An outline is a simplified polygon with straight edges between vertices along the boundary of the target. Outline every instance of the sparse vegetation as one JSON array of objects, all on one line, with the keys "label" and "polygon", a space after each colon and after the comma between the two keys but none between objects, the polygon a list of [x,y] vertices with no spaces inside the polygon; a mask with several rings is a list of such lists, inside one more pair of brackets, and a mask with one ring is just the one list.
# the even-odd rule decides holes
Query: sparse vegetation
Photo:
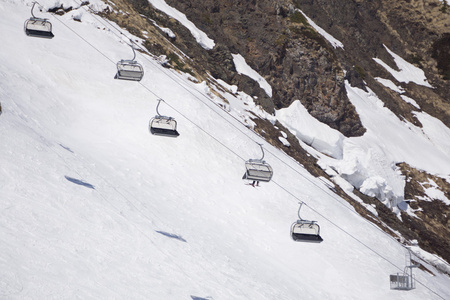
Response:
[{"label": "sparse vegetation", "polygon": [[187,68],[185,67],[185,63],[180,60],[178,55],[172,52],[171,51],[168,55],[167,53],[167,59],[168,57],[169,61],[173,67],[181,71],[189,74],[195,77],[195,75],[193,71],[189,68]]},{"label": "sparse vegetation", "polygon": [[322,47],[329,50],[330,53],[334,53],[333,52],[330,48],[329,44],[322,35],[319,34],[316,30],[311,27],[307,26],[309,27],[302,28],[301,33],[308,38],[314,40]]},{"label": "sparse vegetation", "polygon": [[296,26],[290,26],[289,29],[291,33],[296,34],[296,35],[301,34],[301,28]]},{"label": "sparse vegetation", "polygon": [[423,67],[422,63],[423,59],[420,55],[415,54],[411,54],[407,57],[407,61],[419,67],[419,68],[423,68]]},{"label": "sparse vegetation", "polygon": [[285,47],[286,44],[289,38],[288,37],[286,34],[283,34],[279,36],[278,37],[275,42],[275,44],[279,47]]},{"label": "sparse vegetation", "polygon": [[450,33],[445,33],[441,38],[434,42],[432,49],[432,56],[437,62],[437,66],[440,72],[443,76],[443,80],[450,80]]},{"label": "sparse vegetation", "polygon": [[366,76],[366,74],[364,70],[361,66],[357,65],[354,66],[355,71],[359,74],[359,75],[363,80]]},{"label": "sparse vegetation", "polygon": [[184,63],[180,62],[178,55],[174,54],[176,53],[170,52],[172,53],[167,54],[167,59],[168,57],[169,61],[174,63],[178,66],[184,66]]},{"label": "sparse vegetation", "polygon": [[447,0],[444,0],[442,4],[442,8],[441,6],[440,11],[444,13],[448,13],[449,11],[449,3],[448,5]]},{"label": "sparse vegetation", "polygon": [[150,40],[146,39],[143,44],[146,49],[150,52],[157,56],[164,55],[165,55],[165,51],[164,47],[160,44],[158,43],[154,43]]},{"label": "sparse vegetation", "polygon": [[127,28],[128,31],[133,35],[137,36],[141,38],[143,38],[143,36],[141,32],[142,31],[135,27],[134,26],[128,25]]},{"label": "sparse vegetation", "polygon": [[309,25],[307,20],[305,16],[300,12],[299,11],[295,11],[290,17],[290,21],[294,23],[300,23],[306,25],[304,26],[308,26]]},{"label": "sparse vegetation", "polygon": [[211,15],[207,13],[203,13],[205,14],[202,14],[202,19],[203,23],[207,25],[211,25],[213,24],[212,20],[210,16]]}]

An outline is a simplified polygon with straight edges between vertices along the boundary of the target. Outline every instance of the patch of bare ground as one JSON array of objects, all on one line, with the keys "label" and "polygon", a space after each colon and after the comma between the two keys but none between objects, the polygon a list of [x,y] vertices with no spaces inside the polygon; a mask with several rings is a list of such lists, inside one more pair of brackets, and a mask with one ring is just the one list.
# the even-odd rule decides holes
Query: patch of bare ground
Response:
[{"label": "patch of bare ground", "polygon": [[418,234],[419,238],[419,244],[422,248],[443,258],[448,262],[450,261],[450,205],[446,204],[441,200],[431,198],[426,189],[434,189],[440,191],[446,198],[450,200],[450,183],[443,178],[429,174],[423,171],[418,170],[402,162],[399,166],[402,174],[406,176],[405,197],[417,218],[402,212],[402,219],[410,228]]}]

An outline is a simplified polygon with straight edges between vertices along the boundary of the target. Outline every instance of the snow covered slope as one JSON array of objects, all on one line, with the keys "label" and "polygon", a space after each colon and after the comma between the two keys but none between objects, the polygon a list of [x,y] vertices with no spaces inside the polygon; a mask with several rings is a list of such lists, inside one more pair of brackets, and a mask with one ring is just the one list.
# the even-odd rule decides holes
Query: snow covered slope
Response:
[{"label": "snow covered slope", "polygon": [[[115,62],[131,56],[130,49],[123,40],[82,9],[72,11],[60,17],[44,14],[53,23],[55,38],[51,40],[26,37],[22,25],[30,15],[31,1],[0,0],[0,25],[2,36],[0,51],[0,99],[4,113],[0,117],[0,299],[344,299],[450,299],[450,279],[427,266],[435,275],[416,269],[417,289],[407,292],[390,291],[389,274],[403,270],[406,249],[356,214],[347,203],[329,191],[325,185],[279,151],[261,140],[218,107],[207,101],[204,85],[191,83],[186,76],[163,68],[150,57],[138,55],[137,60],[144,65],[146,73],[141,83],[114,80]],[[320,244],[295,243],[289,237],[289,227],[297,218],[298,199],[307,202],[301,216],[319,221],[324,242]],[[243,184],[244,160],[261,156],[257,141],[267,149],[265,158],[274,168],[273,182],[253,188]],[[175,139],[152,136],[148,131],[148,121],[154,114],[158,97],[164,99],[159,112],[177,118],[181,136]],[[246,106],[235,98],[231,103],[233,113]],[[48,8],[57,4],[50,0],[43,3]],[[73,21],[72,16],[77,16],[82,22]]]}]

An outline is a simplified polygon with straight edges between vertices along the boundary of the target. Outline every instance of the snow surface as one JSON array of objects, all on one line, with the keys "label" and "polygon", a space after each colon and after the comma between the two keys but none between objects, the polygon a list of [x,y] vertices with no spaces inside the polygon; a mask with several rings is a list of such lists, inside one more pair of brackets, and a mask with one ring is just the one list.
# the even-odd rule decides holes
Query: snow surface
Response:
[{"label": "snow surface", "polygon": [[[342,177],[365,194],[382,198],[388,206],[395,206],[404,200],[404,179],[394,165],[404,161],[415,167],[444,177],[449,175],[450,165],[450,130],[440,121],[424,113],[417,113],[416,117],[424,119],[424,127],[420,129],[409,123],[402,123],[393,113],[389,111],[372,91],[366,93],[347,84],[346,88],[350,99],[356,107],[365,127],[370,129],[363,137],[347,139],[339,132],[320,122],[311,116],[298,100],[293,102],[289,108],[279,110],[276,115],[279,121],[303,142],[333,159],[319,155],[322,159],[321,164],[325,169],[332,167],[331,174],[337,170],[336,179],[345,190],[349,191],[349,186],[342,181]],[[392,55],[400,71],[396,71],[379,59],[374,59],[391,73],[400,82],[413,82],[417,84],[432,87],[427,81],[423,71],[407,62],[385,46],[386,50]],[[335,47],[344,47],[341,43],[318,26],[302,12],[310,24]],[[404,89],[387,79],[375,78],[378,82],[400,94],[404,93]],[[403,100],[420,109],[414,99],[401,95]],[[391,128],[401,128],[392,132]],[[375,114],[373,110],[380,112]]]},{"label": "snow surface", "polygon": [[239,74],[243,74],[251,78],[258,83],[260,87],[264,90],[269,97],[272,97],[272,89],[269,83],[256,71],[249,66],[242,55],[238,54],[232,54],[234,64],[236,68],[236,70]]},{"label": "snow surface", "polygon": [[278,137],[278,138],[283,145],[287,147],[290,147],[291,146],[288,140],[287,139],[287,134],[285,132],[281,131],[280,130],[280,134],[283,136]]},{"label": "snow surface", "polygon": [[387,87],[394,91],[400,93],[398,94],[404,93],[404,89],[400,86],[398,86],[390,80],[389,79],[385,79],[378,77],[375,78],[375,79],[382,84]]},{"label": "snow surface", "polygon": [[290,107],[277,111],[276,115],[280,122],[289,129],[302,141],[325,155],[319,155],[322,167],[326,169],[330,168],[354,186],[361,189],[364,194],[378,197],[389,206],[394,207],[404,200],[404,178],[397,169],[396,163],[405,162],[414,167],[445,178],[449,175],[450,165],[450,129],[439,120],[419,111],[415,113],[424,128],[419,128],[410,123],[400,120],[388,109],[383,104],[373,91],[365,92],[346,83],[346,89],[350,100],[355,107],[367,132],[362,137],[346,138],[337,131],[311,117],[299,101],[292,103]]},{"label": "snow surface", "polygon": [[401,98],[406,102],[412,105],[418,109],[420,109],[420,107],[415,100],[411,98],[404,95],[400,95],[406,91],[400,86],[397,86],[395,83],[388,79],[384,79],[379,77],[376,77],[375,79],[386,87],[387,87],[396,92],[399,93]]},{"label": "snow surface", "polygon": [[[426,136],[433,145],[438,149],[449,156],[450,154],[450,131],[448,127],[441,121],[431,116],[425,112],[414,112],[414,114],[419,121],[421,122],[422,126],[421,130]],[[441,173],[444,175],[450,175],[450,170],[448,168],[446,173]],[[445,165],[448,166],[448,164]]]},{"label": "snow surface", "polygon": [[210,39],[207,34],[202,31],[196,27],[194,23],[189,20],[188,19],[185,14],[170,6],[163,0],[148,0],[155,8],[161,11],[180,22],[184,26],[188,29],[199,44],[205,49],[209,50],[214,48],[215,44],[214,40]]},{"label": "snow surface", "polygon": [[[3,111],[0,119],[0,299],[300,299],[450,299],[450,278],[424,263],[435,275],[416,269],[417,289],[407,292],[389,290],[389,274],[403,270],[405,248],[355,213],[349,204],[328,190],[327,186],[281,152],[260,139],[238,121],[248,118],[249,112],[262,113],[248,95],[223,93],[229,103],[229,114],[211,102],[204,86],[191,82],[188,76],[162,67],[154,60],[139,53],[137,59],[144,66],[146,73],[141,83],[113,80],[117,61],[129,55],[130,49],[114,31],[84,10],[80,23],[72,20],[78,9],[62,16],[45,15],[53,24],[54,40],[27,37],[23,32],[23,23],[30,15],[31,1],[0,0],[2,43],[0,54],[0,95]],[[244,159],[260,156],[259,147],[255,142],[263,143],[267,160],[275,170],[273,181],[255,189],[243,184]],[[289,226],[296,220],[299,199],[306,202],[301,216],[319,221],[324,242],[320,244],[294,243],[289,236]],[[155,112],[158,97],[165,100],[159,108],[161,113],[177,118],[181,136],[175,139],[152,136],[148,131],[148,122]],[[50,7],[67,1],[40,0],[40,4]],[[95,0],[89,5],[102,5]]]},{"label": "snow surface", "polygon": [[415,100],[409,97],[404,95],[400,95],[403,100],[408,103],[412,105],[418,109],[422,109],[420,107]]},{"label": "snow surface", "polygon": [[279,137],[278,138],[283,145],[287,147],[290,147],[290,144],[287,139],[281,136]]},{"label": "snow surface", "polygon": [[424,71],[417,67],[409,63],[399,56],[392,51],[384,45],[385,48],[388,52],[394,59],[399,71],[395,70],[385,63],[380,59],[374,58],[375,61],[386,69],[397,81],[406,83],[413,82],[420,85],[432,88],[432,87],[428,82],[425,75]]},{"label": "snow surface", "polygon": [[288,108],[277,110],[276,115],[277,119],[285,126],[299,139],[322,153],[337,159],[342,159],[343,153],[343,141],[345,137],[338,131],[331,128],[327,125],[319,121],[310,115],[306,109],[299,100],[295,100]]},{"label": "snow surface", "polygon": [[176,38],[176,36],[170,28],[162,27],[156,24],[157,23],[153,21],[153,24],[156,26],[162,31],[169,37],[172,38]]},{"label": "snow surface", "polygon": [[[447,205],[450,205],[450,201],[441,190],[438,189],[436,184],[434,182],[435,186],[425,188],[425,193],[429,198],[430,199],[438,199],[442,201]],[[428,200],[427,198],[426,200]]]}]

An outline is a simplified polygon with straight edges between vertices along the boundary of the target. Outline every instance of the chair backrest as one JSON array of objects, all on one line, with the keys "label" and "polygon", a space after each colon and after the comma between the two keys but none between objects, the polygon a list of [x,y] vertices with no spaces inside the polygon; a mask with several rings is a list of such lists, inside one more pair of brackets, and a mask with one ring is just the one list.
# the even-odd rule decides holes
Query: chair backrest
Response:
[{"label": "chair backrest", "polygon": [[46,19],[34,18],[30,18],[26,23],[25,27],[27,31],[28,30],[35,30],[42,31],[51,32],[52,28],[52,24],[48,21]]},{"label": "chair backrest", "polygon": [[176,130],[177,124],[177,122],[173,118],[161,116],[156,116],[152,119],[151,124],[151,126],[152,128],[156,128],[172,130]]},{"label": "chair backrest", "polygon": [[117,65],[118,70],[121,71],[142,72],[143,72],[143,69],[141,65],[135,61],[121,60]]},{"label": "chair backrest", "polygon": [[394,274],[390,275],[390,288],[392,289],[403,290],[407,290],[412,289],[412,287],[409,275],[402,275],[398,273],[396,274]]},{"label": "chair backrest", "polygon": [[260,179],[252,179],[253,177],[256,178],[261,178],[262,181],[263,180],[271,181],[269,180],[271,179],[273,174],[273,170],[271,166],[265,162],[261,160],[255,160],[251,159],[247,161],[246,161],[245,165],[247,172],[246,170],[247,177],[250,177],[250,180],[260,180]]},{"label": "chair backrest", "polygon": [[318,224],[314,223],[295,223],[293,226],[292,232],[298,234],[307,234],[316,235],[320,234],[320,228]]}]

